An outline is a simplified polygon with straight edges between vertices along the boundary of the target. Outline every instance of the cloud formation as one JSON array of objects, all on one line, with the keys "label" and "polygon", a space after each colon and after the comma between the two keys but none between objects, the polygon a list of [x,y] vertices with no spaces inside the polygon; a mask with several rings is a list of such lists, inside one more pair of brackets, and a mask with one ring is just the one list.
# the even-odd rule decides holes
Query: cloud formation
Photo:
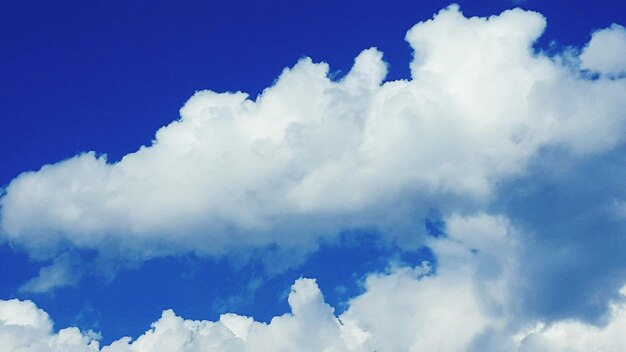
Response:
[{"label": "cloud formation", "polygon": [[572,320],[550,322],[517,319],[510,283],[517,279],[518,263],[515,256],[516,231],[505,217],[481,213],[470,216],[455,215],[447,220],[450,225],[448,238],[435,238],[428,240],[440,263],[435,274],[428,263],[413,267],[391,265],[385,272],[373,273],[366,278],[363,293],[351,299],[347,310],[338,316],[325,301],[314,279],[298,279],[292,287],[288,299],[291,312],[274,318],[268,323],[257,322],[252,318],[230,313],[224,314],[216,321],[187,320],[168,309],[145,333],[135,339],[126,336],[100,349],[99,334],[91,332],[82,333],[76,328],[66,328],[54,333],[49,316],[29,301],[0,301],[0,345],[18,351],[78,351],[127,352],[172,351],[188,352],[203,351],[338,351],[417,351],[428,349],[443,351],[551,351],[560,350],[583,351],[601,347],[609,351],[618,351],[626,347],[626,341],[620,332],[626,322],[626,306],[621,302],[611,303],[611,313],[605,326],[596,326]]},{"label": "cloud formation", "polygon": [[56,333],[52,333],[52,322],[46,312],[37,308],[33,302],[14,299],[8,301],[0,300],[0,346],[6,351],[41,352],[56,351],[79,352],[87,351],[92,352],[99,351],[98,335],[92,332],[82,333],[79,329],[74,327],[62,329]]},{"label": "cloud formation", "polygon": [[615,76],[626,74],[626,64],[624,58],[626,55],[626,28],[614,23],[611,27],[597,31],[592,34],[592,38],[588,44],[583,50],[580,56],[581,64],[581,68],[597,72],[604,75]]},{"label": "cloud formation", "polygon": [[[18,176],[8,185],[1,200],[0,221],[3,237],[41,259],[53,258],[68,247],[86,248],[134,258],[146,258],[190,252],[218,256],[240,250],[272,246],[289,251],[314,251],[322,237],[331,237],[345,229],[357,227],[383,228],[390,237],[410,237],[419,243],[423,238],[413,225],[414,209],[435,207],[451,213],[461,204],[486,204],[492,199],[496,183],[524,173],[528,162],[543,148],[557,146],[581,155],[609,150],[623,141],[626,104],[626,80],[604,77],[587,80],[574,65],[531,48],[546,26],[542,15],[517,9],[487,18],[465,18],[454,5],[408,30],[406,39],[414,50],[410,80],[383,82],[387,71],[381,52],[373,48],[362,51],[348,75],[338,80],[329,79],[329,66],[306,58],[282,72],[276,83],[252,101],[245,93],[198,92],[181,108],[181,118],[160,129],[151,145],[123,157],[118,163],[107,163],[106,156],[90,152]],[[610,74],[621,68],[618,54],[608,63],[597,63],[595,53],[610,43],[623,44],[623,28],[615,26],[595,34],[581,56],[582,67]]]},{"label": "cloud formation", "polygon": [[[0,200],[0,223],[3,238],[28,251],[33,258],[54,261],[21,289],[37,293],[79,280],[70,269],[76,259],[65,250],[94,249],[103,256],[137,260],[191,252],[206,256],[239,255],[253,249],[269,248],[289,256],[271,256],[272,263],[291,261],[350,228],[373,228],[406,251],[424,244],[433,250],[437,262],[411,267],[390,262],[386,271],[367,274],[362,293],[352,298],[340,315],[327,304],[313,279],[297,279],[288,298],[291,312],[264,323],[229,312],[215,322],[186,320],[168,309],[141,337],[121,339],[101,348],[97,334],[72,328],[54,331],[49,316],[29,301],[0,301],[0,345],[27,351],[62,350],[116,352],[165,350],[188,351],[347,351],[476,350],[541,351],[598,347],[616,351],[626,348],[618,332],[624,325],[624,244],[626,189],[623,185],[626,126],[625,29],[618,25],[594,32],[587,46],[551,56],[532,47],[547,25],[541,14],[515,9],[487,18],[466,18],[455,5],[410,29],[405,38],[414,50],[410,79],[384,82],[387,68],[382,55],[375,47],[362,51],[347,76],[331,80],[328,65],[305,58],[283,71],[277,81],[254,100],[243,93],[198,92],[181,108],[181,118],[158,131],[152,144],[109,164],[105,156],[90,152],[15,177]],[[445,227],[439,237],[429,236],[418,226],[430,209],[440,210]]]}]

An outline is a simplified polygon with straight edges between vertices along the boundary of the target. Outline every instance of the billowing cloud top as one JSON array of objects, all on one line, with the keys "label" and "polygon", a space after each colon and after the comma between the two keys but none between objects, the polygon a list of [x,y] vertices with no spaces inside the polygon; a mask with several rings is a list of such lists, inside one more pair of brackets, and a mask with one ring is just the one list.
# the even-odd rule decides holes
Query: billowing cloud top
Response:
[{"label": "billowing cloud top", "polygon": [[[412,79],[384,83],[386,65],[375,47],[361,52],[348,75],[339,80],[330,79],[328,64],[302,59],[294,67],[285,69],[276,82],[253,101],[244,93],[197,92],[181,109],[181,118],[158,131],[152,144],[124,157],[117,163],[108,163],[105,156],[90,152],[18,176],[9,184],[0,200],[2,235],[39,258],[55,257],[64,245],[120,253],[142,258],[194,251],[206,255],[223,255],[234,250],[275,245],[279,248],[307,250],[316,246],[319,237],[333,235],[346,228],[359,226],[380,227],[404,237],[409,219],[405,206],[417,199],[446,210],[449,198],[482,205],[491,199],[497,182],[524,173],[529,160],[545,147],[559,147],[575,154],[596,153],[609,150],[623,141],[626,112],[626,80],[607,77],[588,81],[566,60],[535,52],[531,46],[544,29],[546,20],[538,13],[514,9],[489,18],[465,18],[455,5],[412,27],[405,37],[415,52],[411,67]],[[623,68],[623,56],[598,56],[605,46],[624,48],[623,28],[615,26],[595,34],[581,56],[582,67],[612,74]]]}]

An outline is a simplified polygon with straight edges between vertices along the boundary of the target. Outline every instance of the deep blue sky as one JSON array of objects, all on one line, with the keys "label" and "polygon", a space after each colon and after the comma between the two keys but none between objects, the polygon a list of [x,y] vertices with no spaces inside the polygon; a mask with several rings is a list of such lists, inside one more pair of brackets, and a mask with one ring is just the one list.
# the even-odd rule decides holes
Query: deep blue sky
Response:
[{"label": "deep blue sky", "polygon": [[[194,1],[190,2],[138,1],[2,1],[0,5],[0,185],[5,185],[19,173],[90,150],[108,154],[113,161],[149,142],[157,129],[178,117],[178,109],[197,90],[243,90],[254,96],[271,84],[284,67],[293,65],[302,55],[329,63],[333,71],[347,72],[356,54],[373,45],[383,51],[390,66],[389,79],[407,78],[411,52],[403,38],[407,29],[450,3],[446,1],[325,1]],[[0,299],[15,297],[36,299],[38,305],[53,315],[58,327],[74,325],[103,331],[106,342],[120,337],[121,333],[140,333],[159,316],[161,309],[172,307],[186,318],[213,318],[225,307],[227,298],[242,290],[258,273],[254,265],[244,268],[235,279],[222,274],[231,270],[226,263],[209,261],[192,257],[149,262],[139,268],[123,272],[110,284],[89,277],[77,288],[64,288],[52,294],[33,296],[17,294],[16,287],[37,273],[38,265],[30,262],[25,254],[13,251],[5,245],[0,247]],[[376,258],[389,256],[393,249],[380,248],[374,239],[357,248],[345,242],[341,257],[347,265],[330,261],[336,248],[323,249],[303,267],[294,269],[261,286],[254,295],[255,302],[247,301],[245,294],[229,305],[263,320],[288,309],[281,292],[300,275],[317,277],[330,302],[340,307],[347,294],[339,289],[342,283],[354,283],[358,276],[387,265]],[[524,8],[540,11],[548,18],[548,29],[538,46],[546,48],[553,39],[560,45],[580,45],[589,39],[590,30],[606,27],[613,22],[626,23],[626,10],[622,1],[613,0],[556,2],[527,0],[518,4]],[[465,15],[490,15],[515,6],[513,2],[502,0],[459,1]],[[419,258],[429,258],[428,251],[416,253]],[[346,288],[351,295],[359,288],[355,286]]]}]

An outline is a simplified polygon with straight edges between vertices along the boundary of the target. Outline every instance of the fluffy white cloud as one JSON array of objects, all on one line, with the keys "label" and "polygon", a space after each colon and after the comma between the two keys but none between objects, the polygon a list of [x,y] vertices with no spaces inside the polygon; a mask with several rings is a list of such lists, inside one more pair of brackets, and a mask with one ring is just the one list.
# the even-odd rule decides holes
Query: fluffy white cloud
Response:
[{"label": "fluffy white cloud", "polygon": [[622,74],[626,74],[626,40],[626,28],[618,24],[614,24],[608,28],[594,32],[590,41],[583,51],[580,56],[581,64],[582,68],[598,72],[605,75],[614,76]]},{"label": "fluffy white cloud", "polygon": [[[383,83],[387,68],[380,52],[372,48],[360,53],[351,71],[338,82],[328,78],[329,65],[304,59],[282,73],[275,83],[253,101],[244,93],[197,92],[181,109],[181,119],[158,130],[153,143],[110,165],[104,156],[91,152],[15,177],[0,200],[0,223],[4,237],[40,258],[52,258],[66,245],[141,258],[193,251],[205,255],[222,255],[237,250],[275,245],[282,249],[306,251],[317,247],[319,236],[331,236],[346,228],[357,226],[380,227],[391,233],[409,228],[414,214],[402,207],[419,199],[426,208],[436,205],[449,213],[456,208],[444,200],[453,197],[472,202],[488,202],[498,181],[524,173],[528,161],[543,147],[560,146],[579,154],[609,150],[623,141],[626,112],[626,80],[605,78],[589,81],[562,61],[533,51],[532,44],[544,29],[545,21],[541,14],[515,9],[487,18],[465,18],[454,5],[427,21],[416,24],[405,37],[415,51],[411,79]],[[582,56],[583,67],[607,71],[624,64],[624,56],[615,51],[626,45],[619,26],[595,34]],[[593,62],[597,44],[612,59],[610,68]]]},{"label": "fluffy white cloud", "polygon": [[56,333],[52,332],[52,323],[47,313],[37,308],[33,302],[14,300],[0,300],[0,347],[2,351],[15,352],[99,352],[98,335],[91,332],[83,334],[79,329],[74,327],[63,329]]},{"label": "fluffy white cloud", "polygon": [[[292,312],[273,318],[268,324],[257,322],[250,318],[229,313],[222,315],[218,321],[195,321],[183,319],[170,310],[164,311],[161,318],[152,324],[152,328],[133,341],[126,337],[102,348],[102,352],[192,351],[381,351],[417,350],[427,347],[436,347],[443,351],[459,351],[468,347],[475,336],[493,322],[490,313],[484,310],[480,303],[486,296],[477,286],[475,278],[478,271],[476,258],[484,254],[472,254],[471,247],[457,239],[434,239],[430,242],[440,261],[436,276],[426,262],[416,268],[391,266],[386,273],[371,274],[365,281],[365,292],[351,301],[348,310],[339,316],[335,316],[333,308],[324,302],[322,295],[314,280],[301,278],[294,283],[288,300]],[[3,301],[0,307],[0,321],[4,322],[0,332],[9,341],[25,341],[22,346],[55,346],[53,342],[68,334],[75,345],[76,351],[98,350],[98,341],[83,335],[75,328],[63,329],[57,335],[51,332],[52,325],[46,313],[36,308],[33,302]],[[500,234],[500,248],[505,244],[510,231],[508,223],[500,218],[482,214],[475,217],[455,216],[455,222],[482,223],[481,230],[471,232],[477,237],[491,238],[495,232]],[[453,238],[464,236],[463,231],[452,230]],[[26,326],[20,330],[13,329],[17,325]],[[13,310],[2,311],[3,305]]]},{"label": "fluffy white cloud", "polygon": [[273,318],[269,324],[257,322],[250,318],[233,314],[223,314],[217,322],[185,320],[170,310],[164,311],[161,318],[152,324],[152,328],[134,341],[127,337],[123,338],[99,350],[98,335],[91,333],[82,335],[77,328],[67,328],[56,333],[52,333],[52,324],[47,314],[38,308],[31,301],[0,301],[0,346],[3,351],[22,352],[77,351],[130,352],[177,351],[181,352],[206,351],[316,351],[361,351],[361,345],[367,338],[367,334],[350,323],[342,323],[333,313],[333,309],[325,303],[315,281],[310,279],[298,279],[294,285],[288,301],[293,312]]},{"label": "fluffy white cloud", "polygon": [[[509,266],[502,261],[510,259],[507,252],[513,242],[510,235],[513,230],[505,218],[484,214],[468,217],[454,215],[454,223],[476,224],[469,232],[459,229],[450,229],[450,238],[431,239],[429,243],[437,255],[439,262],[436,275],[428,263],[416,267],[390,266],[387,272],[370,274],[365,281],[364,293],[352,299],[347,310],[339,316],[335,316],[331,307],[326,304],[314,280],[306,279],[296,280],[288,299],[292,312],[272,319],[269,324],[257,323],[250,318],[229,314],[224,315],[216,322],[185,320],[166,310],[150,330],[136,340],[122,339],[103,349],[103,352],[138,352],[158,350],[193,351],[217,350],[224,351],[409,351],[435,348],[442,351],[461,351],[470,347],[475,339],[489,327],[501,325],[504,309],[485,308],[489,305],[505,305],[505,287],[499,283],[508,279],[508,271],[484,274],[483,262],[490,259],[498,262],[500,268]],[[490,245],[481,247],[479,254],[472,251],[477,249],[460,239],[471,237],[477,242],[482,238],[491,240]]]},{"label": "fluffy white cloud", "polygon": [[49,316],[29,301],[0,301],[0,346],[9,351],[66,351],[137,352],[170,351],[190,352],[199,351],[249,351],[253,352],[286,351],[361,351],[418,351],[427,350],[450,351],[581,351],[598,350],[617,351],[626,348],[626,340],[621,332],[626,324],[626,306],[621,302],[613,302],[606,326],[595,326],[573,320],[556,321],[548,324],[538,321],[526,321],[517,317],[513,292],[509,283],[517,279],[518,261],[515,255],[517,232],[505,217],[481,213],[470,216],[453,215],[449,220],[449,238],[432,238],[429,242],[439,260],[435,273],[427,262],[418,267],[390,266],[386,272],[369,274],[364,283],[364,292],[350,300],[347,311],[337,316],[332,307],[325,303],[314,279],[298,279],[287,298],[292,312],[274,318],[268,323],[257,322],[251,318],[230,313],[224,314],[216,321],[187,320],[168,310],[143,334],[134,340],[127,336],[99,349],[98,335],[90,332],[83,335],[77,328],[66,328],[54,334]]},{"label": "fluffy white cloud", "polygon": [[[427,242],[437,257],[436,272],[424,271],[428,266],[412,268],[402,267],[391,267],[388,273],[370,274],[365,281],[365,292],[350,301],[350,307],[341,315],[341,320],[350,321],[370,335],[364,346],[366,351],[413,351],[432,350],[449,351],[482,350],[474,345],[479,337],[493,330],[506,337],[506,341],[511,344],[508,335],[513,327],[506,324],[516,323],[512,303],[509,281],[515,275],[516,261],[512,253],[515,248],[515,231],[504,217],[482,214],[471,216],[452,215],[448,222],[457,224],[448,229],[448,238],[431,239]],[[470,225],[457,227],[462,224]]]},{"label": "fluffy white cloud", "polygon": [[[92,151],[14,178],[0,200],[0,226],[3,237],[28,250],[34,258],[54,260],[22,287],[22,291],[41,292],[77,281],[81,272],[63,247],[92,248],[112,257],[143,258],[189,252],[218,256],[242,250],[275,245],[289,253],[289,259],[316,248],[322,237],[332,237],[342,229],[359,226],[378,227],[401,244],[427,244],[435,253],[438,262],[412,267],[391,264],[386,272],[369,274],[364,281],[364,292],[349,301],[347,310],[338,316],[325,301],[314,280],[297,279],[288,298],[291,312],[264,323],[229,312],[216,321],[188,321],[169,310],[136,340],[126,337],[100,349],[99,335],[70,327],[56,332],[48,315],[29,301],[0,301],[0,350],[23,352],[66,351],[136,352],[151,351],[484,351],[625,350],[626,342],[620,333],[626,324],[626,307],[620,300],[611,303],[604,327],[573,319],[564,320],[527,311],[528,287],[540,288],[531,276],[560,285],[563,267],[571,268],[574,255],[601,253],[609,258],[621,256],[621,236],[617,239],[594,229],[599,221],[606,231],[619,233],[624,219],[624,194],[610,189],[604,217],[584,211],[564,212],[522,234],[512,214],[485,212],[491,205],[497,185],[515,176],[524,179],[528,164],[547,148],[564,150],[570,161],[609,152],[624,142],[626,119],[626,31],[619,25],[595,32],[579,57],[580,65],[532,50],[532,44],[546,26],[542,15],[517,9],[487,18],[465,18],[454,5],[409,30],[406,39],[415,51],[410,79],[384,83],[386,65],[375,48],[361,52],[347,76],[336,82],[328,77],[329,66],[303,58],[253,101],[245,93],[198,92],[181,108],[181,118],[158,131],[153,143],[112,164]],[[441,238],[414,237],[416,210],[433,206],[443,211],[447,234]],[[579,295],[579,304],[589,297],[603,297],[598,305],[605,306],[621,262],[612,258],[606,268],[615,277],[600,295]],[[588,228],[575,232],[571,229],[592,216],[596,220],[585,223],[600,245],[588,246]],[[577,172],[563,168],[550,177],[568,177]],[[581,69],[600,73],[592,80]],[[565,221],[574,225],[558,228],[556,222]],[[605,201],[592,199],[588,208]]]}]

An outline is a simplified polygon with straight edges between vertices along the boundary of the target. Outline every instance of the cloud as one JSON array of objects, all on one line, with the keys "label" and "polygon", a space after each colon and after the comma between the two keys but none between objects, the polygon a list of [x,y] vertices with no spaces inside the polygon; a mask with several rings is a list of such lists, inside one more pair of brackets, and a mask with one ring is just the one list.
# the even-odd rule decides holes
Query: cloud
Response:
[{"label": "cloud", "polygon": [[590,41],[585,47],[580,55],[581,67],[608,76],[617,76],[626,74],[626,63],[624,59],[626,56],[626,28],[618,24],[614,24],[607,28],[594,32]]},{"label": "cloud", "polygon": [[[506,316],[504,308],[488,308],[488,304],[506,305],[508,296],[501,282],[510,279],[509,271],[485,273],[484,261],[491,260],[498,264],[496,268],[505,268],[502,262],[508,260],[513,230],[505,218],[483,214],[472,216],[453,216],[456,223],[480,224],[467,233],[456,229],[449,231],[448,237],[432,238],[429,242],[439,261],[436,273],[428,262],[414,267],[391,265],[386,271],[368,275],[364,284],[364,292],[349,301],[347,311],[335,316],[333,308],[324,302],[322,295],[314,280],[301,278],[294,283],[288,301],[292,312],[273,318],[268,324],[256,322],[251,318],[230,314],[222,315],[217,322],[185,320],[168,310],[147,332],[135,340],[124,338],[102,349],[107,352],[167,350],[186,351],[214,350],[253,351],[378,351],[419,350],[426,347],[447,351],[460,351],[471,347],[475,339],[492,326],[499,326]],[[492,239],[491,245],[481,247],[478,253],[472,252],[476,249],[460,240],[471,235]]]},{"label": "cloud", "polygon": [[[164,311],[160,319],[152,324],[152,328],[134,341],[126,337],[102,348],[101,352],[186,351],[294,351],[320,351],[324,350],[347,351],[357,350],[366,336],[361,330],[349,324],[343,324],[333,313],[333,309],[325,303],[315,281],[310,279],[301,279],[296,281],[289,296],[289,302],[292,312],[272,319],[269,324],[256,322],[250,318],[233,314],[223,314],[217,322],[185,320],[170,310]],[[11,351],[99,351],[99,336],[93,333],[81,334],[77,328],[66,328],[56,333],[52,333],[52,324],[47,314],[28,301],[11,300],[0,302],[0,346]]]},{"label": "cloud", "polygon": [[92,332],[82,333],[78,328],[72,327],[63,329],[56,333],[52,333],[52,323],[47,313],[37,308],[33,302],[14,299],[8,301],[0,300],[0,345],[4,351],[37,352],[57,351],[78,352],[99,352],[99,335]]},{"label": "cloud", "polygon": [[[350,72],[340,80],[329,79],[329,66],[306,58],[282,72],[274,84],[253,100],[244,93],[197,92],[181,109],[181,118],[160,129],[151,144],[123,157],[119,162],[109,163],[105,156],[90,151],[18,176],[9,184],[0,200],[0,223],[4,237],[39,260],[54,258],[68,248],[94,249],[110,257],[142,259],[190,252],[213,257],[271,247],[287,253],[314,251],[322,240],[350,228],[377,228],[400,243],[420,244],[426,235],[414,226],[415,213],[435,207],[448,214],[468,206],[480,207],[493,200],[496,184],[525,173],[529,162],[544,148],[559,146],[577,155],[606,152],[623,142],[626,105],[626,80],[618,79],[588,80],[564,60],[533,50],[532,45],[545,29],[545,19],[538,13],[517,9],[487,18],[467,18],[453,5],[407,31],[406,39],[414,50],[410,80],[383,82],[387,71],[381,52],[373,48],[362,51]],[[620,26],[596,33],[581,56],[583,67],[613,72],[620,57],[616,51],[611,68],[594,63],[594,48],[610,41],[618,44],[606,48],[611,55],[623,45]]]},{"label": "cloud", "polygon": [[429,243],[438,259],[436,271],[427,263],[413,267],[391,265],[386,271],[368,274],[364,284],[364,292],[350,300],[346,311],[339,315],[325,302],[315,280],[300,278],[293,284],[288,299],[291,312],[275,317],[268,323],[257,322],[252,318],[231,313],[223,314],[217,321],[187,320],[168,309],[145,333],[135,339],[124,337],[100,349],[98,334],[91,332],[83,333],[73,327],[54,332],[48,315],[29,301],[0,301],[0,345],[26,352],[58,350],[69,351],[132,352],[157,351],[312,351],[410,351],[428,349],[443,351],[548,351],[563,350],[584,351],[601,347],[607,350],[622,350],[626,344],[620,333],[625,323],[626,309],[622,300],[611,303],[611,313],[603,327],[574,320],[545,321],[520,319],[515,306],[515,293],[509,283],[518,279],[517,273],[521,263],[516,255],[520,233],[503,216],[479,213],[471,215],[454,215],[447,220],[451,224],[446,237],[430,238]]},{"label": "cloud", "polygon": [[[203,256],[248,258],[267,250],[267,266],[289,266],[348,228],[372,228],[405,251],[427,244],[438,261],[415,267],[395,265],[366,277],[362,293],[348,301],[346,312],[336,315],[312,280],[297,280],[288,301],[292,311],[265,324],[250,318],[228,313],[215,322],[186,320],[169,310],[139,339],[123,338],[102,351],[186,350],[275,350],[398,351],[438,347],[442,350],[561,350],[577,337],[581,346],[605,339],[608,349],[623,349],[614,333],[623,323],[622,297],[618,293],[626,280],[623,234],[626,228],[623,212],[626,189],[623,185],[626,114],[626,78],[621,74],[626,64],[624,28],[618,25],[594,33],[578,58],[570,60],[571,51],[551,56],[532,47],[545,28],[545,19],[538,13],[515,9],[487,18],[467,18],[453,5],[407,31],[406,39],[414,50],[410,79],[384,82],[387,69],[381,53],[373,47],[360,53],[348,75],[338,80],[329,78],[329,65],[305,58],[283,71],[274,84],[253,100],[244,93],[197,92],[181,109],[181,118],[158,130],[153,142],[113,163],[93,151],[18,176],[9,184],[0,200],[1,236],[39,260],[53,261],[21,289],[37,293],[76,282],[83,271],[73,272],[71,251],[94,250],[100,255],[91,263],[123,262],[192,252]],[[55,333],[46,314],[27,301],[2,301],[7,308],[0,334],[8,346],[66,346],[98,351],[97,336],[70,328]],[[428,237],[421,222],[433,208],[440,212],[445,224],[438,238]],[[15,323],[19,315],[36,317],[24,323]]]},{"label": "cloud", "polygon": [[[475,288],[475,256],[463,242],[446,238],[437,238],[430,243],[441,262],[436,276],[427,262],[417,267],[391,266],[387,272],[370,274],[365,281],[365,292],[351,300],[348,309],[337,317],[332,307],[325,303],[314,279],[299,279],[293,285],[288,300],[291,312],[274,318],[268,323],[256,322],[251,318],[230,313],[222,315],[218,321],[200,321],[186,320],[167,309],[148,331],[134,340],[128,337],[120,339],[102,348],[102,352],[137,352],[161,350],[176,351],[370,351],[389,351],[418,349],[425,346],[436,347],[443,351],[458,351],[469,346],[473,339],[491,323],[491,316],[479,305],[482,295]],[[60,334],[51,333],[51,323],[47,315],[30,302],[4,301],[4,304],[37,313],[37,318],[22,323],[26,328],[22,331],[7,330],[14,340],[27,340],[32,344],[58,339]],[[484,228],[492,226],[490,233],[499,232],[506,238],[506,222],[482,214],[476,218],[456,218],[457,222],[486,222]],[[60,332],[71,331],[82,351],[97,345],[97,341],[79,333],[74,327]],[[3,320],[8,327],[16,324],[12,316]],[[16,310],[13,316],[20,316],[25,314]],[[457,232],[451,232],[450,237],[456,236]]]},{"label": "cloud", "polygon": [[71,285],[76,285],[80,279],[82,275],[80,271],[80,264],[68,254],[63,254],[58,257],[48,266],[40,268],[38,276],[31,279],[20,287],[19,291],[23,292],[40,293],[45,292],[58,287]]},{"label": "cloud", "polygon": [[121,339],[104,348],[102,352],[117,352],[128,351],[138,352],[160,350],[185,351],[290,351],[294,350],[305,351],[359,351],[361,343],[368,337],[361,330],[349,324],[342,323],[333,313],[333,309],[325,303],[315,281],[310,279],[299,279],[294,284],[288,299],[292,312],[281,316],[274,317],[269,324],[257,322],[250,318],[232,314],[223,314],[217,322],[203,321],[189,321],[177,316],[170,310],[164,311],[162,317],[152,325],[152,329],[133,341],[128,338]]}]

